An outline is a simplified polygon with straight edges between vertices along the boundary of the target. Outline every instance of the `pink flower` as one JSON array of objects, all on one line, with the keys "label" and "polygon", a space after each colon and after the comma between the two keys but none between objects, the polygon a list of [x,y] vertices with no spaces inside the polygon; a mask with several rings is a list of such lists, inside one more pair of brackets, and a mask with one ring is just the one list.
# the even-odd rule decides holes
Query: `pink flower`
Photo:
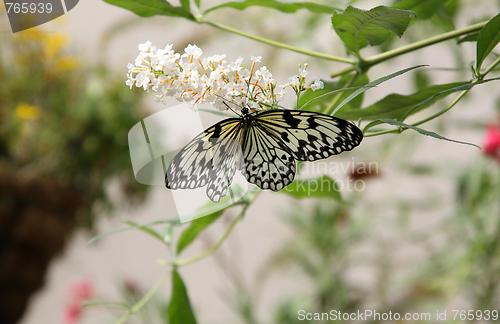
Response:
[{"label": "pink flower", "polygon": [[94,293],[94,289],[92,283],[86,280],[81,281],[76,283],[70,288],[70,298],[64,310],[64,324],[78,324],[83,312],[83,303],[87,300],[93,297]]},{"label": "pink flower", "polygon": [[71,289],[74,300],[81,301],[88,299],[89,299],[93,296],[94,292],[93,286],[92,283],[86,280],[81,280],[83,281],[78,282],[73,285]]},{"label": "pink flower", "polygon": [[494,125],[493,124],[488,126],[483,146],[483,150],[486,155],[491,157],[495,159],[500,163],[500,124]]},{"label": "pink flower", "polygon": [[64,324],[76,324],[78,323],[82,313],[82,307],[80,302],[75,302],[66,306],[64,313]]}]

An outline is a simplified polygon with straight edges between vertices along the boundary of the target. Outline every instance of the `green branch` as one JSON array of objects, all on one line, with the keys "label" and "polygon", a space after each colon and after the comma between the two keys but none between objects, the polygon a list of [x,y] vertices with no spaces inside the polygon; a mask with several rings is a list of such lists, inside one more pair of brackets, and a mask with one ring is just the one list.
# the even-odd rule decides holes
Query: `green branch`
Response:
[{"label": "green branch", "polygon": [[460,36],[479,31],[488,21],[484,21],[463,28],[448,32],[438,35],[419,41],[410,44],[405,46],[376,55],[370,57],[364,60],[366,65],[372,66],[380,63],[403,54],[414,51],[418,49],[433,45],[444,41],[456,38]]},{"label": "green branch", "polygon": [[340,62],[355,65],[356,61],[346,58],[336,56],[325,53],[313,51],[297,47],[270,39],[256,35],[250,34],[232,27],[217,23],[203,20],[199,20],[198,23],[209,25],[218,29],[238,35],[269,45],[279,48],[281,48],[309,56],[326,60]]},{"label": "green branch", "polygon": [[479,74],[479,78],[481,79],[483,78],[489,73],[495,69],[495,68],[500,62],[500,57],[497,57],[493,63],[489,66],[486,68],[484,72]]},{"label": "green branch", "polygon": [[212,245],[210,247],[199,254],[189,258],[176,260],[173,261],[173,265],[178,267],[188,265],[196,262],[202,259],[215,253],[226,240],[232,232],[237,224],[242,220],[247,210],[250,205],[249,201],[242,209],[239,214],[232,219],[231,222],[221,237]]},{"label": "green branch", "polygon": [[[467,89],[462,91],[446,108],[410,125],[412,126],[418,126],[434,119],[442,115],[447,112],[455,106],[460,100],[464,98],[473,87],[473,85],[482,83],[483,78],[495,68],[500,62],[500,57],[495,59],[495,60],[491,65],[486,68],[484,72],[480,74],[478,79],[471,82],[471,87]],[[399,129],[391,129],[387,130],[384,130],[373,132],[364,133],[364,137],[369,137],[381,135],[386,134],[396,133],[400,133],[403,131]]]},{"label": "green branch", "polygon": [[363,70],[367,70],[371,67],[388,60],[401,55],[429,46],[464,35],[479,31],[488,21],[484,21],[460,29],[448,32],[419,41],[379,54],[360,60],[357,66],[353,66],[334,72],[329,76],[333,78],[349,73],[358,69]]},{"label": "green branch", "polygon": [[[451,109],[469,92],[471,88],[464,90],[444,109],[432,115],[417,122],[410,124],[412,126],[418,126],[431,120],[434,119],[450,110]],[[370,137],[394,133],[400,133],[405,130],[401,130],[400,128],[395,128],[397,129],[392,129],[373,132],[371,132],[364,134],[364,137]]]},{"label": "green branch", "polygon": [[[343,94],[342,92],[339,92],[332,100],[329,105],[325,110],[323,113],[328,114],[332,114],[334,110],[337,105],[338,101],[342,98]],[[359,73],[355,72],[345,85],[344,88],[348,88],[352,86],[359,74]]]}]

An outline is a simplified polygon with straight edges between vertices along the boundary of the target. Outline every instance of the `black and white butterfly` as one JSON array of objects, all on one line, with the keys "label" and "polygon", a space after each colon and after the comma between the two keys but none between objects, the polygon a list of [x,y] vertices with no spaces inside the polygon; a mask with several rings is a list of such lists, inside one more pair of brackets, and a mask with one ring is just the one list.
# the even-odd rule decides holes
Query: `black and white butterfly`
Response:
[{"label": "black and white butterfly", "polygon": [[276,191],[280,190],[292,182],[296,171],[296,161],[313,161],[348,151],[359,145],[363,137],[362,131],[357,127],[348,121],[327,115],[310,111],[277,109],[252,112],[247,108],[242,108],[240,117],[222,120],[205,130],[186,145],[174,158],[167,169],[165,177],[166,187],[170,189],[192,189],[207,186],[206,190],[207,196],[216,203],[225,195],[237,169],[241,171],[247,180],[261,188]]}]

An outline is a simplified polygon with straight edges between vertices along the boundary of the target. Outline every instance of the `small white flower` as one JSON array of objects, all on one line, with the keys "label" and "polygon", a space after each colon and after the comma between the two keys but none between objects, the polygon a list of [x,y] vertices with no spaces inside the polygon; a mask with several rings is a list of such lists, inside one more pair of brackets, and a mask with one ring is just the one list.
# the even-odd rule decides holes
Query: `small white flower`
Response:
[{"label": "small white flower", "polygon": [[129,80],[128,78],[125,83],[131,90],[134,85],[135,81],[129,78]]},{"label": "small white flower", "polygon": [[141,87],[145,90],[147,90],[150,85],[151,80],[154,78],[154,74],[150,73],[152,72],[142,71],[144,72],[140,72],[136,77],[136,81],[135,83],[137,87]]},{"label": "small white flower", "polygon": [[238,72],[242,70],[243,68],[242,64],[243,60],[243,58],[242,57],[238,57],[235,61],[230,63],[229,66],[229,70],[233,72]]},{"label": "small white flower", "polygon": [[270,83],[275,82],[271,73],[268,69],[268,68],[264,66],[260,68],[255,72],[255,74],[256,78],[260,79],[262,82],[266,83]]},{"label": "small white flower", "polygon": [[[261,110],[278,104],[285,94],[285,89],[290,86],[297,95],[305,89],[307,70],[307,64],[301,65],[299,69],[299,74],[290,78],[288,83],[278,84],[267,67],[263,66],[255,69],[254,65],[262,60],[262,56],[252,56],[250,60],[251,66],[244,66],[242,57],[230,62],[226,61],[226,54],[217,54],[203,58],[203,51],[195,45],[187,45],[182,55],[174,51],[172,44],[168,44],[163,48],[157,49],[150,41],[139,45],[139,52],[134,62],[127,65],[127,76],[126,85],[131,88],[135,86],[155,93],[158,99],[164,100],[168,97],[173,97],[182,102],[199,103],[210,103],[221,109],[226,109],[222,102],[223,98],[239,105],[249,105],[255,109]],[[311,89],[319,89],[323,87],[323,83],[318,80],[310,85]]]},{"label": "small white flower", "polygon": [[276,89],[273,91],[278,100],[282,98],[284,96],[286,87],[285,85],[280,85],[274,88]]},{"label": "small white flower", "polygon": [[251,56],[250,59],[251,62],[256,63],[260,63],[262,59],[262,56]]},{"label": "small white flower", "polygon": [[307,63],[302,64],[304,65],[299,65],[299,71],[298,76],[302,78],[306,78],[308,73],[307,69],[308,65]]},{"label": "small white flower", "polygon": [[192,56],[193,59],[198,59],[202,56],[203,52],[199,47],[195,45],[190,44],[184,50],[186,55]]},{"label": "small white flower", "polygon": [[316,91],[324,88],[324,83],[320,80],[319,79],[314,81],[313,82],[310,86],[310,87],[312,91]]},{"label": "small white flower", "polygon": [[222,64],[224,60],[226,57],[225,53],[224,55],[213,55],[206,58],[206,62],[209,64]]},{"label": "small white flower", "polygon": [[141,52],[146,52],[150,50],[152,46],[152,44],[149,40],[145,42],[138,45],[138,50]]},{"label": "small white flower", "polygon": [[288,83],[285,85],[293,88],[297,88],[300,87],[300,79],[298,75],[295,75],[288,78]]}]

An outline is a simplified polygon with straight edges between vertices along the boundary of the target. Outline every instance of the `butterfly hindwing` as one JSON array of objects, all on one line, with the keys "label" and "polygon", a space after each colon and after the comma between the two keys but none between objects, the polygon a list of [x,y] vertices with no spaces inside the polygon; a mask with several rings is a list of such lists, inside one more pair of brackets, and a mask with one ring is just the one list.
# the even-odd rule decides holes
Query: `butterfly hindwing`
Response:
[{"label": "butterfly hindwing", "polygon": [[247,129],[243,147],[244,161],[242,171],[248,182],[255,184],[262,189],[269,189],[274,191],[278,191],[292,182],[295,176],[295,160],[285,147],[280,143],[280,139],[269,135],[255,122]]},{"label": "butterfly hindwing", "polygon": [[332,116],[314,112],[295,110],[271,110],[256,114],[255,119],[258,124],[265,130],[268,135],[279,138],[284,146],[288,149],[295,159],[303,161],[312,161],[329,157],[340,153],[344,151],[348,151],[359,145],[363,137],[361,130],[357,127],[349,122]]}]

